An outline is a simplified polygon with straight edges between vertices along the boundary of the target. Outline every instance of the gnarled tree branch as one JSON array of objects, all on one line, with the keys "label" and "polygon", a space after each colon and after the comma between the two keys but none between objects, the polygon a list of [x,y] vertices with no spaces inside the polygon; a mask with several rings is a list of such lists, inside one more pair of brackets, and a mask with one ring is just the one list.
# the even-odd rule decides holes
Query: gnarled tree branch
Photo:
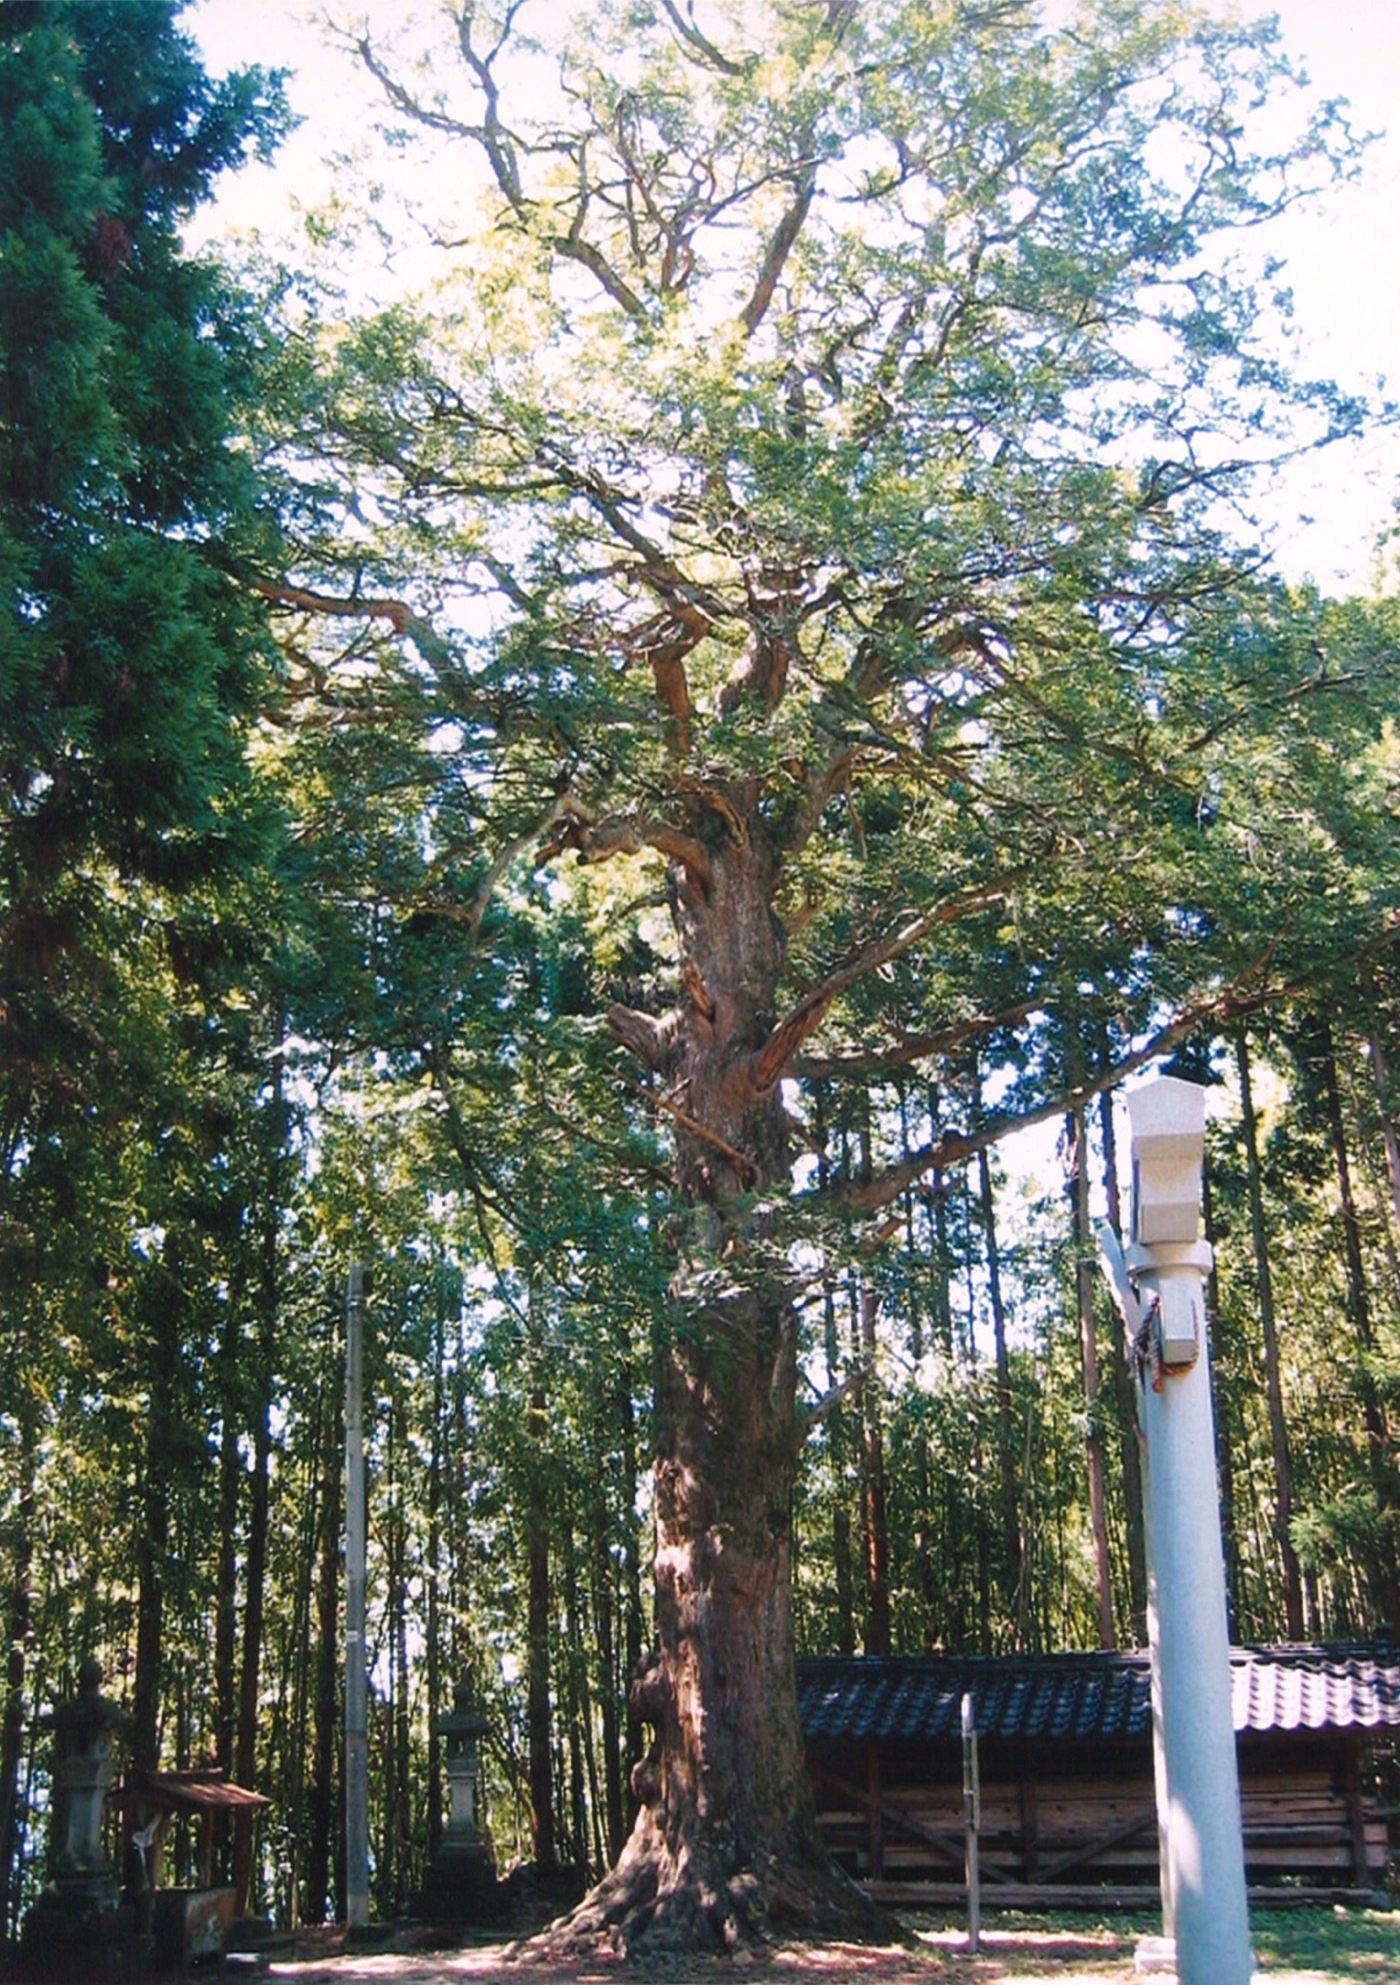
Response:
[{"label": "gnarled tree branch", "polygon": [[946,899],[884,936],[855,948],[842,963],[806,994],[790,1014],[775,1026],[763,1048],[751,1059],[750,1076],[759,1094],[774,1085],[804,1041],[816,1030],[838,994],[888,962],[898,958],[946,923],[977,912],[1003,899],[1016,877],[1010,876],[1000,883]]}]

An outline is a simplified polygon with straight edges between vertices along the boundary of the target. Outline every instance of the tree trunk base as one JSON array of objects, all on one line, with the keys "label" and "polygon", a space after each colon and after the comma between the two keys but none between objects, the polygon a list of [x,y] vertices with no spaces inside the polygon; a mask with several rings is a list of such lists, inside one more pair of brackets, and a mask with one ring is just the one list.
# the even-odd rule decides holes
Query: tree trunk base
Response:
[{"label": "tree trunk base", "polygon": [[906,1942],[902,1928],[823,1854],[774,1852],[766,1866],[724,1865],[732,1857],[690,1842],[676,1850],[643,1825],[630,1841],[619,1862],[569,1915],[511,1948],[511,1961],[523,1965],[687,1955],[761,1953],[784,1941],[818,1939],[887,1946]]}]

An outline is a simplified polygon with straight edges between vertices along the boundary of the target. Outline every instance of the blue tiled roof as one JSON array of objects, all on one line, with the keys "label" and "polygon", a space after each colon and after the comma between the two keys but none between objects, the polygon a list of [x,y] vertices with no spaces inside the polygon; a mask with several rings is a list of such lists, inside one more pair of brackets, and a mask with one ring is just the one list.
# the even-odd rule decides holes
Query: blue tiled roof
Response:
[{"label": "blue tiled roof", "polygon": [[[1051,1740],[1142,1738],[1151,1728],[1148,1655],[1136,1651],[987,1658],[952,1656],[811,1659],[798,1662],[799,1712],[805,1737],[922,1742],[960,1737],[962,1695],[971,1694],[977,1730],[982,1737]],[[1400,1652],[1383,1645],[1289,1646],[1232,1649],[1232,1693],[1235,1730],[1255,1732],[1400,1727]]]}]

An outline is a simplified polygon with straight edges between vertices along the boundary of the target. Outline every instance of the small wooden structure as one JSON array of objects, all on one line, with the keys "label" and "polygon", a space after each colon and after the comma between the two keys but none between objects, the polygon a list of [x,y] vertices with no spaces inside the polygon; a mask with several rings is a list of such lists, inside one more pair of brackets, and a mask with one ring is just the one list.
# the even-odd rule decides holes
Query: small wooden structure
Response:
[{"label": "small wooden structure", "polygon": [[[222,1771],[133,1771],[118,1795],[129,1840],[128,1865],[134,1854],[142,1860],[140,1888],[144,1893],[157,1968],[185,1979],[201,1961],[221,1962],[230,1928],[247,1911],[247,1876],[240,1887],[215,1880],[215,1847],[220,1826],[232,1829],[233,1866],[242,1871],[251,1867],[250,1838],[254,1815],[269,1804],[268,1798],[228,1781]],[[197,1886],[166,1886],[161,1879],[163,1850],[171,1823],[182,1815],[197,1825]]]},{"label": "small wooden structure", "polygon": [[[834,1856],[880,1900],[919,1906],[958,1902],[964,1894],[961,1700],[972,1697],[981,1762],[981,1899],[983,1907],[1154,1907],[1158,1898],[1158,1837],[1153,1785],[1149,1666],[1146,1652],[985,1658],[811,1659],[798,1664],[799,1705],[818,1820]],[[1400,1653],[1385,1645],[1261,1647],[1231,1650],[1232,1702],[1240,1777],[1247,1879],[1252,1902],[1368,1901],[1386,1885],[1390,1846],[1376,1774],[1378,1741],[1400,1739]]]}]

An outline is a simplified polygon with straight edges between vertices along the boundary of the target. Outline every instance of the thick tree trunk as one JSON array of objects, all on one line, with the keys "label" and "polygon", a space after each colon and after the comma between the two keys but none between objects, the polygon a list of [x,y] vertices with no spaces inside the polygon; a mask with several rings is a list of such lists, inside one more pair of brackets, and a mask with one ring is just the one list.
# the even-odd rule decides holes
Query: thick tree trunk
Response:
[{"label": "thick tree trunk", "polygon": [[696,796],[695,843],[672,875],[687,1000],[663,1052],[662,1034],[615,1012],[613,1024],[670,1077],[677,1115],[677,1188],[688,1213],[679,1231],[670,1328],[659,1348],[656,1376],[655,1557],[657,1649],[637,1691],[655,1740],[638,1774],[639,1818],[618,1865],[553,1938],[553,1945],[714,1948],[760,1943],[772,1932],[875,1934],[876,1911],[832,1865],[817,1838],[797,1714],[789,1578],[791,1502],[801,1434],[797,1410],[797,1324],[782,1250],[764,1251],[772,1226],[763,1190],[788,1181],[787,1127],[776,1083],[754,1074],[772,1033],[782,940],[770,910],[776,870],[753,788],[738,784]]},{"label": "thick tree trunk", "polygon": [[1304,1637],[1303,1595],[1300,1569],[1291,1539],[1292,1494],[1292,1465],[1285,1418],[1273,1284],[1259,1162],[1257,1119],[1254,1105],[1249,1050],[1244,1029],[1236,1035],[1235,1047],[1242,1108],[1242,1128],[1260,1330],[1263,1342],[1271,1453],[1275,1490],[1275,1532],[1282,1578],[1286,1636],[1298,1642]]}]

